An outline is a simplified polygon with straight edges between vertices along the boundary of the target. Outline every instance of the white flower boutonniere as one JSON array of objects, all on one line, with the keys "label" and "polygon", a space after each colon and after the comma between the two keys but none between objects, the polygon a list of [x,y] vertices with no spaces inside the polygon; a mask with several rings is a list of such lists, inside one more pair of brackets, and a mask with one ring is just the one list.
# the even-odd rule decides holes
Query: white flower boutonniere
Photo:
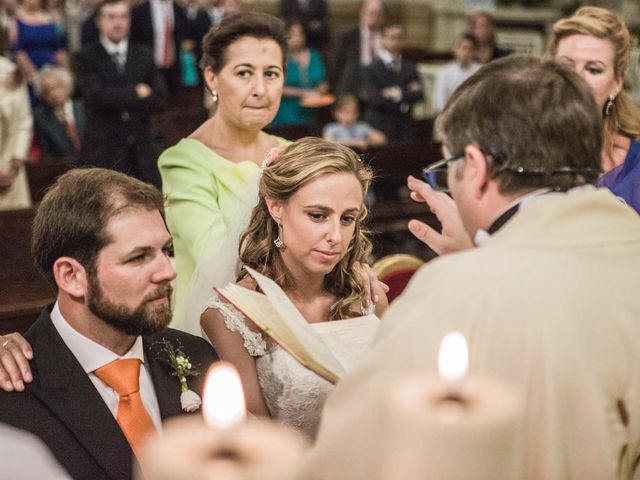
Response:
[{"label": "white flower boutonniere", "polygon": [[202,403],[200,396],[196,393],[189,389],[187,377],[199,375],[199,372],[194,369],[189,357],[185,353],[181,344],[175,347],[167,340],[164,337],[161,342],[163,346],[162,352],[166,353],[170,365],[172,369],[172,375],[178,377],[181,387],[181,394],[180,398],[181,402],[182,410],[186,412],[193,412],[199,409]]}]

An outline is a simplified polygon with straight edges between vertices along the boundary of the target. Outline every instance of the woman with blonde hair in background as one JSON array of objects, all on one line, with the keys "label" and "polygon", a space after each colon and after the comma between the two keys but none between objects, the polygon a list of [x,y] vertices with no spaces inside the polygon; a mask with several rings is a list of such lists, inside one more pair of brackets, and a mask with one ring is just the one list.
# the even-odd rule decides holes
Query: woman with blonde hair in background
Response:
[{"label": "woman with blonde hair in background", "polygon": [[[369,279],[373,274],[364,263],[371,250],[371,244],[363,224],[367,211],[363,200],[372,178],[372,172],[349,147],[309,136],[292,144],[265,168],[260,181],[260,198],[241,240],[240,260],[245,265],[272,279],[280,286],[308,323],[312,324],[350,318],[373,312],[380,316],[388,305],[383,285],[376,281],[371,283],[372,291],[367,293]],[[302,431],[310,437],[315,437],[324,400],[334,386],[304,367],[266,335],[261,329],[223,298],[215,294],[207,303],[201,319],[202,328],[222,360],[230,361],[238,368],[245,392],[248,410],[257,415],[270,416]],[[257,283],[243,270],[237,284],[256,291]],[[350,344],[355,352],[365,351],[368,346],[354,331]],[[350,333],[348,323],[341,336]],[[369,294],[375,302],[369,303]]]},{"label": "woman with blonde hair in background", "polygon": [[31,206],[31,198],[24,163],[27,159],[32,136],[32,118],[27,87],[22,74],[15,64],[6,57],[8,46],[8,32],[6,28],[0,26],[0,210],[27,208]]},{"label": "woman with blonde hair in background", "polygon": [[640,130],[640,113],[630,94],[623,89],[633,43],[629,30],[619,17],[606,9],[595,7],[582,7],[571,16],[557,21],[553,27],[553,34],[549,48],[549,54],[557,61],[567,65],[576,70],[590,86],[597,103],[601,107],[603,116],[603,147],[602,166],[604,173],[597,185],[606,187],[623,199],[636,210],[640,212]]}]

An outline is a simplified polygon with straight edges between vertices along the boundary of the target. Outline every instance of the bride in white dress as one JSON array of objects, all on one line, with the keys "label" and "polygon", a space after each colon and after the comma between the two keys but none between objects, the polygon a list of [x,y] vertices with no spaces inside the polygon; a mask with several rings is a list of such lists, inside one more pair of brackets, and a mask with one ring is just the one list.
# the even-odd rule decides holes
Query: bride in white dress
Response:
[{"label": "bride in white dress", "polygon": [[[241,238],[240,259],[242,263],[275,280],[310,324],[354,317],[374,310],[379,317],[388,305],[382,284],[371,278],[373,274],[364,263],[372,247],[362,223],[367,213],[363,200],[372,177],[371,171],[350,148],[315,138],[305,138],[287,147],[281,155],[265,168],[260,181],[260,199],[253,211],[249,225]],[[254,414],[269,416],[298,429],[313,438],[317,430],[323,403],[332,385],[301,365],[224,298],[214,294],[206,304],[201,319],[203,331],[222,359],[232,362],[238,369],[244,386],[248,410]],[[242,271],[238,283],[247,288],[257,290],[256,282]],[[353,348],[364,352],[366,346],[355,337]],[[376,302],[368,305],[367,298],[371,298]]]}]

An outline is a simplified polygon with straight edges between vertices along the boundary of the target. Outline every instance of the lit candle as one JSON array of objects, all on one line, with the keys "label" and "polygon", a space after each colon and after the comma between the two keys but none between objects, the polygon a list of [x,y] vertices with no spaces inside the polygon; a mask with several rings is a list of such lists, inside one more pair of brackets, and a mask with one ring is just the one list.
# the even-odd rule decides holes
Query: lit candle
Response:
[{"label": "lit candle", "polygon": [[462,334],[454,332],[445,336],[440,347],[438,359],[439,376],[415,373],[399,377],[391,384],[385,397],[379,404],[380,411],[376,415],[385,433],[379,449],[372,449],[376,473],[370,480],[406,480],[420,478],[448,478],[460,480],[510,480],[522,477],[518,429],[521,413],[521,404],[513,391],[502,383],[472,376],[467,379],[468,357],[467,342]]},{"label": "lit candle", "polygon": [[440,346],[438,360],[438,370],[440,375],[445,381],[448,387],[450,400],[457,399],[461,400],[460,393],[462,385],[468,370],[468,351],[466,339],[460,332],[451,332],[444,337]]},{"label": "lit candle", "polygon": [[203,414],[206,422],[210,427],[218,429],[227,429],[242,422],[246,417],[246,411],[244,393],[238,372],[232,364],[225,362],[217,362],[211,366],[207,375],[203,392]]}]

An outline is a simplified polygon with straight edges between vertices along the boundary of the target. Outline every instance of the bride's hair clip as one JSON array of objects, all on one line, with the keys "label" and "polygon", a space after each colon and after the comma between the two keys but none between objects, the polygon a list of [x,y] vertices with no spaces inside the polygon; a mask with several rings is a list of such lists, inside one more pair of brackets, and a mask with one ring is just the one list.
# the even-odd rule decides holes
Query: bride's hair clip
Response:
[{"label": "bride's hair clip", "polygon": [[266,155],[261,165],[261,173],[276,159],[279,157],[286,147],[284,146],[277,146],[279,147],[274,147],[269,150]]}]

